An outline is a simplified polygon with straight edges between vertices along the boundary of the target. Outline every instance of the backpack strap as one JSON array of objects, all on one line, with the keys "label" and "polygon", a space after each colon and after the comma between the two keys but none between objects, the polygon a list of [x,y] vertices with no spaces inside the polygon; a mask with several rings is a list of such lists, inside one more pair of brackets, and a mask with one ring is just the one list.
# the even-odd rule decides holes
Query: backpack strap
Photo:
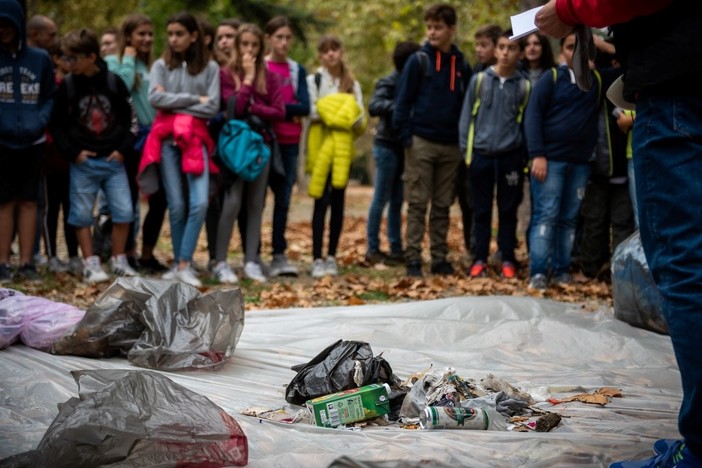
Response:
[{"label": "backpack strap", "polygon": [[594,69],[593,72],[597,81],[598,85],[598,89],[597,102],[599,106],[602,94],[602,79],[600,74],[598,70]]},{"label": "backpack strap", "polygon": [[476,118],[481,101],[481,86],[484,75],[484,72],[479,72],[476,78],[475,93],[475,100],[472,107],[471,114],[471,120],[469,126],[466,157],[465,159],[466,165],[470,165],[472,161],[473,146],[475,133],[475,124]]},{"label": "backpack strap", "polygon": [[235,111],[236,99],[236,95],[231,95],[227,101],[226,119],[231,120],[235,119]]},{"label": "backpack strap", "polygon": [[421,77],[429,77],[431,72],[430,67],[430,63],[429,56],[424,50],[420,50],[416,52],[418,60],[420,65],[420,69],[422,72]]},{"label": "backpack strap", "polygon": [[531,87],[531,82],[527,79],[522,79],[522,82],[520,86],[520,90],[523,96],[521,103],[519,106],[517,116],[517,123],[522,124],[524,112],[529,100]]},{"label": "backpack strap", "polygon": [[322,76],[320,72],[319,71],[315,73],[314,78],[315,83],[318,91],[319,92],[321,84]]}]

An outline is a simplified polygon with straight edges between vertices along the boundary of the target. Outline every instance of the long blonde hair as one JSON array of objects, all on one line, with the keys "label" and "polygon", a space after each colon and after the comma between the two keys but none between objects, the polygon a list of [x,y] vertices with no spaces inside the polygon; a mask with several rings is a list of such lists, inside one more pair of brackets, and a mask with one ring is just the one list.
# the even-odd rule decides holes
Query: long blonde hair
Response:
[{"label": "long blonde hair", "polygon": [[[342,59],[340,61],[340,68],[341,74],[340,79],[339,92],[354,94],[354,84],[355,80],[353,75]],[[319,40],[317,46],[317,50],[320,55],[330,50],[343,50],[343,45],[341,41],[337,36],[331,35],[323,35]]]},{"label": "long blonde hair", "polygon": [[258,38],[260,45],[259,50],[256,57],[255,74],[254,82],[256,91],[261,94],[267,94],[266,83],[266,77],[267,69],[265,61],[264,38],[263,33],[259,27],[250,23],[246,23],[241,25],[237,31],[234,47],[229,61],[228,68],[231,71],[237,91],[241,86],[241,76],[244,72],[241,61],[241,55],[239,50],[241,38],[244,33],[249,33],[253,34]]}]

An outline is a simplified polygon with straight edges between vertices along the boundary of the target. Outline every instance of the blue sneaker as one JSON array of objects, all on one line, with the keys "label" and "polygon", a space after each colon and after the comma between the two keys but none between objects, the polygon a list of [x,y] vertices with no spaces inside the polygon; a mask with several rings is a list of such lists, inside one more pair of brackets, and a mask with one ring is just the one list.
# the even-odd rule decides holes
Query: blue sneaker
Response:
[{"label": "blue sneaker", "polygon": [[615,462],[609,465],[612,468],[679,468],[702,467],[702,460],[691,453],[686,447],[682,440],[670,440],[662,439],[654,442],[654,456],[644,460]]}]

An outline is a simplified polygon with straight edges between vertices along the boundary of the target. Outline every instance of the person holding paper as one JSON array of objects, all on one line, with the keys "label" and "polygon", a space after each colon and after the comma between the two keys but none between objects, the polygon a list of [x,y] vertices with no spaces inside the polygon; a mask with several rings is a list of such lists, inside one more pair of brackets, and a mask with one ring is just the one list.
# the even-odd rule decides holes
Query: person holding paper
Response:
[{"label": "person holding paper", "polygon": [[615,467],[650,466],[702,467],[702,358],[698,341],[702,333],[702,296],[699,292],[702,285],[702,212],[697,203],[702,197],[702,185],[698,182],[702,169],[702,89],[698,80],[702,69],[702,45],[698,37],[702,16],[702,3],[682,0],[622,0],[615,2],[600,0],[551,0],[536,16],[536,25],[545,33],[558,37],[565,35],[577,24],[595,27],[612,26],[618,59],[624,68],[622,96],[612,96],[618,104],[637,107],[633,138],[634,160],[641,240],[649,267],[663,297],[664,311],[681,375],[683,395],[679,416],[679,431],[684,439],[676,441],[661,440],[654,444],[654,457],[645,461],[613,463]]}]

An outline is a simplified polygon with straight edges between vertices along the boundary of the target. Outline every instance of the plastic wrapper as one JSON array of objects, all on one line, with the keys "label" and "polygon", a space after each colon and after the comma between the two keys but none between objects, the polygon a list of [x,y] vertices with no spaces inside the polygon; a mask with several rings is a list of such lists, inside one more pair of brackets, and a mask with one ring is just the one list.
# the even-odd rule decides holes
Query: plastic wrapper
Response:
[{"label": "plastic wrapper", "polygon": [[154,466],[166,467],[185,466],[242,466],[248,463],[248,446],[246,436],[236,421],[223,410],[208,399],[177,384],[161,374],[144,371],[114,370],[72,371],[80,390],[80,398],[72,398],[64,403],[36,449],[0,461],[0,467],[29,467],[46,466],[71,468],[105,466],[133,467]]},{"label": "plastic wrapper", "polygon": [[44,351],[49,351],[54,343],[71,330],[85,315],[85,311],[68,304],[52,301],[39,297],[25,295],[18,291],[0,288],[0,349],[5,348],[16,342],[20,341],[27,346]]},{"label": "plastic wrapper", "polygon": [[244,306],[240,289],[217,290],[203,295],[195,288],[183,283],[141,278],[120,278],[114,282],[88,310],[74,332],[55,343],[51,352],[58,354],[69,354],[90,357],[105,357],[121,354],[137,366],[162,370],[214,369],[220,366],[231,357],[242,332],[244,324]]},{"label": "plastic wrapper", "polygon": [[645,257],[638,230],[616,248],[612,260],[612,292],[615,317],[633,326],[668,335],[668,327],[662,311],[662,298],[658,289],[654,282]]},{"label": "plastic wrapper", "polygon": [[[320,353],[308,363],[292,367],[299,372],[288,385],[286,389],[286,401],[293,404],[303,405],[307,400],[337,392],[375,383],[387,383],[392,387],[397,387],[399,381],[393,374],[390,364],[380,356],[374,357],[370,344],[362,342],[338,340]],[[391,399],[396,398],[391,393]]]}]

